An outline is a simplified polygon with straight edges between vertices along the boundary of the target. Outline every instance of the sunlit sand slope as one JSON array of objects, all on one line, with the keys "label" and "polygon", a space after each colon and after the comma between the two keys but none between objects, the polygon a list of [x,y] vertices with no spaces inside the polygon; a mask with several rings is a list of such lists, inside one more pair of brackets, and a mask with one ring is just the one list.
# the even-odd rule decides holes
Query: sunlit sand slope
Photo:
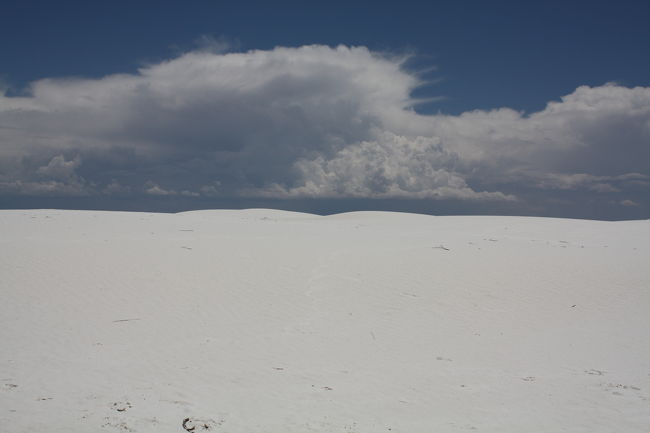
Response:
[{"label": "sunlit sand slope", "polygon": [[197,432],[260,433],[320,432],[324,433],[551,432],[648,432],[650,427],[650,221],[613,222],[511,217],[440,217],[395,213],[361,212],[326,217],[269,210],[211,211],[165,214],[33,210],[0,212],[0,431],[15,433],[167,432]]}]

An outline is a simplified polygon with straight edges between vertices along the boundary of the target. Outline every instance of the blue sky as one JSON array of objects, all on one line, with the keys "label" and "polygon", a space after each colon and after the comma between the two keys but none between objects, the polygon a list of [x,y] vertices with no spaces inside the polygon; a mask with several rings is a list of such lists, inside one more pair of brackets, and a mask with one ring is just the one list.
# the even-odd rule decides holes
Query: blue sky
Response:
[{"label": "blue sky", "polygon": [[642,1],[549,1],[539,2],[505,1],[406,1],[398,2],[209,1],[167,2],[149,1],[127,2],[48,1],[42,2],[28,0],[3,4],[3,24],[0,29],[0,46],[4,60],[0,74],[17,89],[38,78],[70,76],[99,77],[110,73],[131,72],[143,63],[169,58],[181,50],[190,49],[197,39],[205,35],[229,40],[241,49],[270,49],[276,46],[299,46],[305,44],[362,45],[374,50],[413,51],[419,55],[413,66],[438,68],[427,77],[438,82],[419,91],[422,95],[446,97],[422,109],[455,113],[475,109],[506,107],[529,111],[542,109],[548,101],[569,93],[582,84],[594,86],[614,81],[627,86],[650,86],[650,57],[647,53],[650,42],[650,3]]},{"label": "blue sky", "polygon": [[[648,165],[639,161],[649,156],[648,113],[650,10],[648,2],[469,2],[465,1],[357,3],[343,2],[49,2],[4,2],[0,35],[0,82],[6,96],[0,101],[0,207],[93,207],[164,210],[210,207],[261,205],[322,212],[373,208],[441,213],[501,213],[599,218],[646,218],[650,216]],[[156,90],[137,99],[118,90],[130,85]],[[183,100],[183,109],[169,110],[169,102]],[[74,98],[97,102],[82,109]],[[238,76],[238,93],[233,91],[230,73]]]}]

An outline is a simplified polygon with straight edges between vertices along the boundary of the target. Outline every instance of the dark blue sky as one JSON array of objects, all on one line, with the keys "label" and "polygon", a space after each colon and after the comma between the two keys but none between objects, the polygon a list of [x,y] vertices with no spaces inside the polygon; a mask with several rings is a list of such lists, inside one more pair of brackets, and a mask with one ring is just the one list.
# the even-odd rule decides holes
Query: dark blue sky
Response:
[{"label": "dark blue sky", "polygon": [[375,50],[414,51],[420,55],[412,64],[416,67],[438,66],[427,78],[440,81],[417,92],[417,96],[442,96],[447,99],[420,107],[421,111],[450,113],[506,106],[527,112],[539,110],[549,101],[571,92],[580,85],[601,85],[612,80],[626,86],[650,85],[650,24],[650,1],[543,1],[418,1],[383,2],[199,1],[172,2],[150,1],[125,2],[65,1],[23,1],[3,2],[0,32],[0,74],[14,95],[29,82],[40,78],[70,76],[97,77],[112,73],[131,72],[144,63],[173,57],[180,50],[191,49],[195,40],[201,36],[224,37],[239,44],[239,49],[268,49],[277,46],[297,46],[305,44],[363,45]]}]

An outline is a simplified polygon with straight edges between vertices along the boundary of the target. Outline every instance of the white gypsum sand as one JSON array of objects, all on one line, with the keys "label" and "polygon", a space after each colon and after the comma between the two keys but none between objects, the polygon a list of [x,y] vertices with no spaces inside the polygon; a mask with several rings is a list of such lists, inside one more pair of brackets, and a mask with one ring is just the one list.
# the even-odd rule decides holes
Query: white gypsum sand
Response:
[{"label": "white gypsum sand", "polygon": [[195,432],[262,433],[321,432],[326,433],[541,432],[648,432],[650,422],[650,221],[609,222],[519,217],[439,217],[397,213],[359,212],[325,217],[271,210],[207,211],[168,214],[40,210],[0,212],[0,431],[15,433],[184,432],[182,425]]}]

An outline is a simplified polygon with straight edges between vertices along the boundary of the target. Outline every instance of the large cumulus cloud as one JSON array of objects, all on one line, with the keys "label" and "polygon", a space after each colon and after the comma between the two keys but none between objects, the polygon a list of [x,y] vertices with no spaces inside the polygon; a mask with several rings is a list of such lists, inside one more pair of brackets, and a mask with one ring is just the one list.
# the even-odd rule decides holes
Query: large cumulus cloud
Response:
[{"label": "large cumulus cloud", "polygon": [[91,195],[216,197],[327,198],[361,197],[374,198],[454,199],[468,201],[529,203],[539,199],[539,192],[568,191],[628,207],[650,190],[650,88],[628,88],[613,84],[579,88],[539,112],[528,115],[506,108],[489,111],[470,111],[457,116],[416,114],[411,93],[421,82],[417,75],[403,69],[404,57],[374,53],[363,47],[308,46],[239,53],[189,52],[177,58],[140,69],[137,74],[117,74],[98,79],[45,79],[32,83],[25,97],[0,96],[0,195]]}]

